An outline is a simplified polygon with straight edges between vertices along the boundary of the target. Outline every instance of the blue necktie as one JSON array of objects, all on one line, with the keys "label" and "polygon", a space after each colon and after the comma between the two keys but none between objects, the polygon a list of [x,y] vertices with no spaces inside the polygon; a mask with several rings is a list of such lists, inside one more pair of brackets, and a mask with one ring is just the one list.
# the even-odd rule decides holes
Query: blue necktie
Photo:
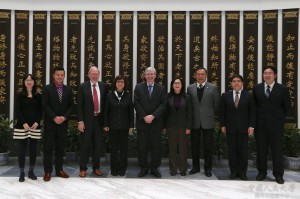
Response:
[{"label": "blue necktie", "polygon": [[152,85],[148,85],[149,98],[150,97],[151,98],[152,91],[153,87]]},{"label": "blue necktie", "polygon": [[269,98],[270,94],[271,90],[270,92],[270,86],[268,84],[266,91],[266,97]]}]

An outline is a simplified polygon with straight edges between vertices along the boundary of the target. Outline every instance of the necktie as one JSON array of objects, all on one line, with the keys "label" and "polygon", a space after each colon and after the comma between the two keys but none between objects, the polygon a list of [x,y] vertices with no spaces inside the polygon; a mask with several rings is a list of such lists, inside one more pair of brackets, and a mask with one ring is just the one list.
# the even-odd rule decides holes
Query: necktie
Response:
[{"label": "necktie", "polygon": [[239,92],[235,92],[235,100],[234,104],[235,102],[235,107],[238,108],[239,98]]},{"label": "necktie", "polygon": [[97,92],[95,83],[94,85],[93,83],[93,96],[94,108],[94,112],[97,113],[99,112],[99,104]]},{"label": "necktie", "polygon": [[58,86],[57,89],[59,100],[61,104],[62,98],[62,86]]},{"label": "necktie", "polygon": [[270,86],[268,84],[266,91],[266,97],[269,98],[270,94],[271,90],[270,92]]},{"label": "necktie", "polygon": [[152,85],[148,85],[149,98],[150,97],[151,98],[152,91],[153,87]]}]

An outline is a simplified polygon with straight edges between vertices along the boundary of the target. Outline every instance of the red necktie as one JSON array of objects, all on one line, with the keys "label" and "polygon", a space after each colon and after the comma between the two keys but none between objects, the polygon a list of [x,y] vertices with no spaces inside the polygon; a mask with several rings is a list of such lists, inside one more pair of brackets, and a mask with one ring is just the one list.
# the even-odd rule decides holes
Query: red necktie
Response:
[{"label": "red necktie", "polygon": [[95,83],[93,86],[93,94],[94,108],[94,112],[97,113],[99,112],[99,103],[98,98],[97,91],[95,87],[96,87]]}]

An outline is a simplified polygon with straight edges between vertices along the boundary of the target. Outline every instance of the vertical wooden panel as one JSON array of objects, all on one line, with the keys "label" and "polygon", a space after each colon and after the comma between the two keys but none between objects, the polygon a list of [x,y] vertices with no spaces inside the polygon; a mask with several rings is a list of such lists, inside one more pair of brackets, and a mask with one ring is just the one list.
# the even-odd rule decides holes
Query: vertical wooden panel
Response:
[{"label": "vertical wooden panel", "polygon": [[274,10],[270,11],[263,11],[263,48],[262,46],[263,52],[263,58],[262,67],[268,66],[272,66],[277,67],[277,60],[278,32],[278,12],[277,10]]},{"label": "vertical wooden panel", "polygon": [[299,23],[299,9],[288,9],[283,11],[283,20],[282,49],[282,83],[288,87],[290,93],[291,101],[291,111],[287,117],[289,122],[296,122],[298,121],[297,117],[298,107],[297,101],[298,102],[298,80],[297,76],[298,72],[298,43],[299,37],[298,39]]},{"label": "vertical wooden panel", "polygon": [[243,36],[244,50],[243,63],[244,89],[252,91],[255,84],[256,85],[257,84],[257,80],[258,60],[258,13],[257,11],[247,11],[249,12],[244,12],[244,38]]},{"label": "vertical wooden panel", "polygon": [[10,98],[10,67],[12,67],[10,61],[11,52],[10,54],[11,47],[11,42],[10,44],[11,36],[11,11],[7,10],[0,10],[0,111],[1,109],[0,114],[3,114],[8,117],[9,116]]},{"label": "vertical wooden panel", "polygon": [[190,81],[189,83],[191,84],[195,82],[194,73],[195,75],[195,70],[199,67],[204,67],[203,64],[203,16],[203,12],[199,12],[194,11],[196,12],[190,12]]},{"label": "vertical wooden panel", "polygon": [[85,49],[84,71],[85,76],[84,77],[85,81],[89,79],[87,75],[88,71],[91,66],[97,66],[98,62],[98,53],[99,43],[98,39],[99,29],[99,13],[90,11],[89,12],[85,12],[85,45],[84,49]]},{"label": "vertical wooden panel", "polygon": [[186,56],[186,12],[172,12],[172,79],[179,78],[183,79],[183,81],[185,80],[185,76]]},{"label": "vertical wooden panel", "polygon": [[226,19],[225,48],[225,89],[228,90],[232,89],[230,81],[234,74],[239,74],[239,38],[240,32],[239,34],[240,25],[239,27],[240,13],[238,12],[233,12],[229,11],[225,13],[226,17]]},{"label": "vertical wooden panel", "polygon": [[133,69],[133,12],[120,12],[120,56],[119,60],[120,66],[120,74],[122,74],[126,79],[128,84],[127,85],[127,90],[132,93]]},{"label": "vertical wooden panel", "polygon": [[151,41],[151,12],[145,11],[147,12],[138,12],[137,15],[138,19],[137,26],[138,33],[137,31],[137,83],[143,82],[144,80],[144,72],[147,67],[150,67],[150,61],[151,45],[150,47]]},{"label": "vertical wooden panel", "polygon": [[112,86],[113,80],[115,77],[115,36],[116,38],[115,33],[116,13],[114,12],[103,12],[102,35],[102,81],[106,83],[108,86],[109,90],[110,90]]},{"label": "vertical wooden panel", "polygon": [[68,12],[68,28],[67,49],[67,80],[68,84],[71,88],[73,93],[73,101],[74,105],[73,109],[73,113],[76,113],[76,108],[77,100],[76,102],[77,90],[78,86],[80,83],[80,74],[81,52],[81,12],[73,11],[75,12],[72,11]]},{"label": "vertical wooden panel", "polygon": [[32,71],[36,78],[37,92],[41,93],[46,81],[46,61],[47,31],[47,12],[41,12],[35,11],[37,12],[33,12],[33,47],[32,52],[33,50],[32,64],[33,62]]},{"label": "vertical wooden panel", "polygon": [[154,31],[155,29],[154,44],[154,58],[155,56],[154,63],[154,67],[156,68],[157,76],[156,78],[157,82],[163,85],[167,88],[168,84],[168,12],[155,12],[155,26]]},{"label": "vertical wooden panel", "polygon": [[208,58],[207,62],[208,64],[207,68],[208,72],[208,81],[216,85],[221,89],[221,30],[222,32],[221,25],[221,12],[208,12],[208,37],[207,46],[208,44],[207,52]]},{"label": "vertical wooden panel", "polygon": [[53,69],[56,67],[63,67],[64,49],[64,12],[60,11],[52,11],[50,15],[50,75],[50,82],[51,82],[53,78],[52,79]]},{"label": "vertical wooden panel", "polygon": [[15,82],[15,93],[22,91],[23,83],[23,79],[28,73],[28,59],[29,53],[28,55],[29,49],[29,12],[27,11],[16,11],[15,14]]}]

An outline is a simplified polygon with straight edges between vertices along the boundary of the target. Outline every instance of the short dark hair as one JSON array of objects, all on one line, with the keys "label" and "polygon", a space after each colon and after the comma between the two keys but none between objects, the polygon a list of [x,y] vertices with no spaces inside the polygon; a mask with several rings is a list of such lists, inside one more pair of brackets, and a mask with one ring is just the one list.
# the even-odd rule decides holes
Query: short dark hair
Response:
[{"label": "short dark hair", "polygon": [[180,91],[180,95],[184,95],[185,93],[185,86],[183,80],[180,78],[176,78],[172,80],[170,84],[170,91],[169,95],[174,95],[175,93],[173,87],[173,85],[176,80],[180,80],[182,87]]},{"label": "short dark hair", "polygon": [[33,95],[36,94],[37,90],[36,92],[36,86],[37,88],[36,84],[36,80],[35,76],[31,74],[27,74],[25,77],[24,75],[22,88],[22,93],[25,97],[26,96],[28,95],[26,86],[25,85],[25,80],[29,77],[31,77],[32,81],[33,79],[34,84],[32,89],[32,93]]},{"label": "short dark hair", "polygon": [[127,88],[127,81],[124,76],[120,75],[119,75],[115,77],[112,88],[114,89],[112,90],[116,90],[116,84],[118,80],[124,80],[124,90],[128,89]]},{"label": "short dark hair", "polygon": [[243,83],[244,81],[244,80],[242,76],[238,74],[237,74],[233,75],[233,77],[231,78],[231,82],[232,82],[234,78],[239,78]]},{"label": "short dark hair", "polygon": [[267,66],[263,68],[263,72],[267,69],[271,69],[274,73],[276,76],[277,72],[277,68],[273,66]]},{"label": "short dark hair", "polygon": [[207,75],[207,69],[203,67],[199,67],[195,70],[195,74],[198,70],[204,70]]},{"label": "short dark hair", "polygon": [[63,67],[55,67],[53,71],[53,73],[54,75],[56,71],[64,71],[65,74],[65,71]]}]

